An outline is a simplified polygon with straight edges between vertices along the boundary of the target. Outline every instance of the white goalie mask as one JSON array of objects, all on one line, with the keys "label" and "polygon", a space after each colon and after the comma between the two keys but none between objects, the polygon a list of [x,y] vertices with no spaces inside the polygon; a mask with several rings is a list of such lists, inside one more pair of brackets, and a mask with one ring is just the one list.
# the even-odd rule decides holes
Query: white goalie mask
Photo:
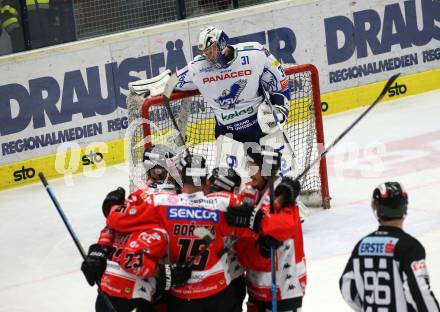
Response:
[{"label": "white goalie mask", "polygon": [[226,47],[229,39],[225,32],[220,29],[210,26],[209,26],[201,30],[199,36],[198,47],[202,54],[207,57],[208,60],[221,67],[223,67],[226,63],[225,57],[222,52]]}]

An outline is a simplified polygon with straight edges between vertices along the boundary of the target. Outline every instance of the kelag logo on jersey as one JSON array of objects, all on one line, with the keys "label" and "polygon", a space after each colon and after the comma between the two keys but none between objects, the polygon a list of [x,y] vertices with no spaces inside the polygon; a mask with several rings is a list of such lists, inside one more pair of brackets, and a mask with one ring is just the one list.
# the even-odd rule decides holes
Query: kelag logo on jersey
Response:
[{"label": "kelag logo on jersey", "polygon": [[219,222],[219,211],[207,210],[207,209],[192,207],[170,206],[167,213],[167,218],[171,220],[181,220],[204,221],[208,221]]},{"label": "kelag logo on jersey", "polygon": [[221,109],[230,109],[235,107],[236,106],[234,105],[239,103],[238,98],[244,89],[247,83],[247,79],[240,79],[230,87],[230,90],[226,89],[222,92],[222,96],[215,100],[220,106]]},{"label": "kelag logo on jersey", "polygon": [[392,257],[394,254],[394,249],[397,242],[399,238],[389,237],[368,237],[363,239],[359,246],[359,251],[358,249],[359,256],[385,256]]}]

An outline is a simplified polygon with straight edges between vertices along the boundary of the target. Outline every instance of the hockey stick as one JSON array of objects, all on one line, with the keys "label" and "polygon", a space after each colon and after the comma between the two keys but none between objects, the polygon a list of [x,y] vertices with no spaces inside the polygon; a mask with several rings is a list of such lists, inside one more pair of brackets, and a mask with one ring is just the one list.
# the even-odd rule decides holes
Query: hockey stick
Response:
[{"label": "hockey stick", "polygon": [[[81,255],[84,261],[86,260],[86,254],[81,244],[74,231],[62,209],[54,194],[47,181],[43,173],[39,172],[38,176],[46,189],[60,216],[68,231],[70,235]],[[98,293],[107,307],[111,312],[117,312],[110,301],[109,297],[105,293],[101,291],[100,286],[100,281],[96,280],[96,283],[98,287]]]},{"label": "hockey stick", "polygon": [[319,156],[303,170],[303,172],[296,177],[295,180],[299,180],[314,166],[344,137],[347,133],[351,131],[353,127],[359,123],[359,121],[363,119],[384,97],[396,79],[399,77],[400,73],[397,73],[390,78],[387,82],[379,95],[376,99],[357,119],[338,136]]},{"label": "hockey stick", "polygon": [[188,262],[187,266],[191,266],[195,263],[196,259],[208,252],[208,248],[210,244],[214,241],[215,237],[207,228],[203,227],[196,227],[193,232],[195,236],[196,236],[204,242],[205,243],[201,246],[205,246]]},{"label": "hockey stick", "polygon": [[163,102],[166,109],[171,119],[174,126],[177,131],[182,144],[184,145],[187,153],[187,155],[191,155],[189,148],[185,145],[185,140],[178,126],[174,116],[171,109],[170,102],[170,97],[178,81],[176,73],[173,73],[165,85],[163,95]]},{"label": "hockey stick", "polygon": [[[276,249],[272,247],[270,249],[271,272],[271,278],[272,286],[271,284],[272,302],[272,311],[275,312],[277,311],[277,294],[276,289],[277,291],[276,272]],[[272,172],[268,182],[269,184],[270,209],[270,213],[273,214],[275,213],[274,198],[274,172]]]}]

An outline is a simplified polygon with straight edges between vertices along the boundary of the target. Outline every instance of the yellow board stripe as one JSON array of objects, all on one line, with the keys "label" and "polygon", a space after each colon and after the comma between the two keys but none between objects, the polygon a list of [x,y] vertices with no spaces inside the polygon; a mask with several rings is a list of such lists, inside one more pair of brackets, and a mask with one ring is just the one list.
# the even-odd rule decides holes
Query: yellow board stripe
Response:
[{"label": "yellow board stripe", "polygon": [[[368,105],[370,105],[377,97],[384,86],[385,81],[378,82],[353,88],[322,94],[321,95],[321,103],[325,102],[328,106],[327,110],[323,111],[323,115],[329,115]],[[440,88],[440,68],[433,70],[405,76],[400,76],[396,82],[402,91],[406,89],[405,93],[401,94],[397,94],[392,97],[388,94],[384,97],[381,103],[391,100],[434,90]]]},{"label": "yellow board stripe", "polygon": [[36,158],[29,160],[17,162],[6,165],[0,166],[0,190],[32,183],[38,182],[38,172],[43,172],[47,179],[64,176],[65,174],[70,175],[88,171],[123,162],[124,160],[124,140],[120,139],[114,141],[95,143],[83,148],[72,149],[68,151]]},{"label": "yellow board stripe", "polygon": [[[45,156],[23,161],[0,166],[0,190],[13,187],[37,182],[38,178],[37,174],[42,170],[48,179],[63,176],[65,172],[72,174],[84,172],[91,169],[101,168],[103,166],[116,164],[125,161],[124,150],[124,140],[120,139],[63,153]],[[386,82],[382,81],[362,86],[333,92],[321,94],[321,102],[327,103],[328,107],[323,113],[328,115],[371,104],[376,98]],[[383,101],[390,100],[429,91],[435,90],[440,88],[440,68],[432,70],[410,75],[403,76],[398,78],[397,83],[403,91],[403,84],[406,88],[405,93],[391,97],[388,93]],[[83,159],[89,152],[100,153],[103,155],[103,161],[93,164],[85,165]],[[31,176],[32,171],[30,168],[34,170],[33,177],[28,177],[26,173]],[[19,182],[14,180],[20,178]]]}]

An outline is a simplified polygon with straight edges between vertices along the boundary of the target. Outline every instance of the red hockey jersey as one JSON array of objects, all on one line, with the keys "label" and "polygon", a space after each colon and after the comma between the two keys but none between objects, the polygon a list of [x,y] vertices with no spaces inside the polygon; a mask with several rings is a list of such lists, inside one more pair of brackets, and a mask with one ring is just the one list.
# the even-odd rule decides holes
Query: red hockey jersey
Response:
[{"label": "red hockey jersey", "polygon": [[225,289],[232,279],[226,253],[224,251],[224,242],[223,237],[231,235],[252,237],[257,235],[248,229],[232,228],[226,223],[223,213],[230,205],[236,206],[241,203],[240,197],[230,193],[214,193],[206,196],[201,192],[190,194],[168,194],[160,193],[149,196],[142,206],[113,209],[107,220],[108,226],[121,231],[135,231],[142,230],[148,224],[158,224],[168,232],[169,238],[169,263],[176,263],[188,262],[202,250],[206,248],[204,241],[193,234],[194,228],[204,226],[215,236],[214,241],[210,244],[206,252],[196,259],[193,266],[194,270],[190,279],[184,286],[170,290],[171,294],[177,297],[188,299],[206,298]]},{"label": "red hockey jersey", "polygon": [[[262,235],[269,235],[283,242],[282,246],[278,249],[276,254],[277,264],[277,300],[281,300],[303,296],[305,292],[306,282],[306,271],[302,229],[298,207],[294,204],[286,208],[279,209],[276,214],[269,214],[270,208],[268,192],[265,192],[260,204],[262,209],[266,215],[263,219],[262,224]],[[246,277],[249,296],[255,300],[262,301],[271,301],[271,269],[270,260],[261,256],[255,238],[240,238],[235,246],[240,263],[246,268]],[[248,204],[253,205],[257,204],[260,199],[260,192],[254,189],[248,184],[242,193],[243,198]],[[284,236],[279,234],[284,232]]]},{"label": "red hockey jersey", "polygon": [[138,232],[128,233],[119,232],[108,228],[102,229],[98,244],[109,247],[112,252],[107,262],[107,266],[101,280],[101,290],[111,296],[130,299],[135,298],[141,298],[151,302],[156,288],[156,282],[152,277],[156,271],[157,263],[165,256],[167,248],[167,236],[165,231],[159,228],[151,227]]}]

